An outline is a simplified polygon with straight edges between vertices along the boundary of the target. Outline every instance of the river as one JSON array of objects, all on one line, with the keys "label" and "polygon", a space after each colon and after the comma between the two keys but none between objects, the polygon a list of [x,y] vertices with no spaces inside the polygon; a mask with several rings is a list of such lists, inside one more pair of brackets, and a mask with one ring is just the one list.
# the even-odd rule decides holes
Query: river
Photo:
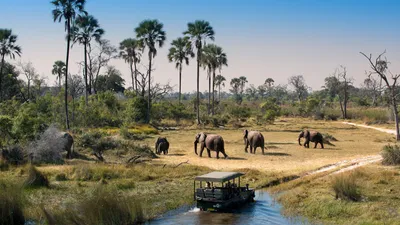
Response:
[{"label": "river", "polygon": [[226,213],[204,212],[200,211],[198,208],[184,209],[173,211],[147,223],[150,225],[173,225],[180,224],[184,225],[201,224],[238,224],[265,225],[272,224],[276,225],[295,224],[295,225],[302,224],[309,224],[306,220],[299,217],[293,218],[288,218],[282,215],[281,212],[282,206],[276,202],[268,192],[259,189],[255,194],[256,194],[254,203],[250,203],[233,213]]}]

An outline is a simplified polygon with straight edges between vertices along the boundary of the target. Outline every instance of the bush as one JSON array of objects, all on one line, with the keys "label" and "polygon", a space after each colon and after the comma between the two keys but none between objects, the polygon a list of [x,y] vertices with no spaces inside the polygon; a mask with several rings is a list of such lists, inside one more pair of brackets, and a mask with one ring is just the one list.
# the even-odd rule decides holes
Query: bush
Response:
[{"label": "bush", "polygon": [[121,127],[119,132],[121,137],[124,139],[129,140],[142,140],[146,138],[146,136],[138,134],[136,134],[133,132],[129,131],[129,129],[125,127]]},{"label": "bush", "polygon": [[25,225],[25,218],[23,214],[23,207],[22,192],[19,187],[7,186],[4,183],[0,182],[0,224],[9,225]]},{"label": "bush", "polygon": [[0,148],[5,145],[6,145],[8,141],[12,136],[12,127],[13,123],[11,117],[2,115],[0,115]]},{"label": "bush", "polygon": [[399,165],[400,163],[400,146],[398,145],[390,145],[390,144],[383,147],[383,150],[381,154],[383,158],[382,163],[382,164],[387,165]]},{"label": "bush", "polygon": [[248,119],[251,115],[251,111],[249,107],[243,106],[236,106],[230,109],[230,115],[235,118],[237,119],[244,120]]},{"label": "bush", "polygon": [[263,119],[268,123],[272,124],[275,120],[280,114],[280,107],[277,103],[275,98],[269,98],[268,100],[260,105],[261,110],[264,114]]},{"label": "bush", "polygon": [[361,198],[361,194],[360,194],[358,186],[355,181],[355,175],[351,173],[352,174],[341,174],[334,177],[332,183],[332,187],[335,193],[336,199],[341,199],[353,201],[359,201]]},{"label": "bush", "polygon": [[39,171],[32,165],[30,165],[28,171],[28,176],[25,181],[24,184],[25,187],[28,188],[47,187],[49,187],[49,182],[46,176],[44,175]]},{"label": "bush", "polygon": [[9,168],[9,164],[4,160],[0,158],[0,171],[7,171]]},{"label": "bush", "polygon": [[133,98],[128,100],[128,103],[125,112],[125,117],[126,122],[130,123],[135,122],[144,122],[146,118],[147,114],[147,102],[144,98],[140,97],[135,97]]},{"label": "bush", "polygon": [[2,150],[1,155],[3,159],[4,160],[10,164],[16,165],[20,165],[24,163],[25,163],[24,155],[24,151],[21,147],[17,146],[11,146],[7,148]]},{"label": "bush", "polygon": [[40,135],[39,139],[35,141],[30,143],[28,147],[28,151],[30,159],[32,163],[51,163],[60,164],[64,162],[62,155],[62,151],[63,153],[66,139],[62,138],[61,132],[53,126],[50,126],[44,133]]}]

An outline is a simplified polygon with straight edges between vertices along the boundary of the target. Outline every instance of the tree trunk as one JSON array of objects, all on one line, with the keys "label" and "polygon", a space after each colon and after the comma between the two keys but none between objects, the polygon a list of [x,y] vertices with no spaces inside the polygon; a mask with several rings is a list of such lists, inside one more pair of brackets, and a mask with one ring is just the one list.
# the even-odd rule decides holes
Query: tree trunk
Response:
[{"label": "tree trunk", "polygon": [[395,120],[396,130],[396,140],[399,141],[400,141],[400,137],[399,124],[398,112],[396,98],[396,94],[393,86],[391,92],[393,111]]},{"label": "tree trunk", "polygon": [[213,116],[215,112],[214,111],[214,105],[215,97],[214,93],[215,87],[215,69],[213,70],[212,85],[212,114]]},{"label": "tree trunk", "polygon": [[65,79],[65,89],[64,94],[65,106],[66,124],[66,129],[69,130],[70,128],[69,124],[68,105],[68,71],[69,59],[70,41],[70,19],[68,19],[67,22],[67,45],[66,60]]},{"label": "tree trunk", "polygon": [[95,81],[94,75],[93,73],[93,69],[92,56],[91,58],[90,54],[92,51],[92,49],[90,43],[88,43],[89,53],[88,51],[87,55],[89,62],[89,72],[90,70],[89,75],[90,73],[89,78],[90,78],[89,87],[90,92],[88,93],[92,94],[92,90],[93,88],[93,93],[96,94]]},{"label": "tree trunk", "polygon": [[88,97],[89,89],[88,91],[89,85],[88,87],[87,71],[87,43],[84,43],[84,71],[85,87],[85,102],[87,107],[88,105]]},{"label": "tree trunk", "polygon": [[149,66],[148,83],[148,100],[147,113],[147,117],[146,122],[149,123],[150,123],[150,118],[151,118],[150,114],[151,110],[151,95],[150,90],[151,86],[150,88],[151,82],[151,68],[152,58],[153,54],[151,53],[148,55],[150,56],[149,59]]},{"label": "tree trunk", "polygon": [[179,71],[179,105],[181,102],[181,87],[182,73],[182,61],[180,62]]},{"label": "tree trunk", "polygon": [[347,99],[348,101],[347,96],[347,82],[345,79],[345,85],[344,94],[343,109],[343,115],[344,119],[347,119]]},{"label": "tree trunk", "polygon": [[218,96],[219,101],[220,103],[220,98],[221,100],[220,95],[220,89],[221,85],[217,85],[219,86],[219,90],[218,93],[219,91]]},{"label": "tree trunk", "polygon": [[62,74],[59,74],[58,79],[59,77],[59,86],[61,92],[61,80]]},{"label": "tree trunk", "polygon": [[30,95],[30,79],[28,79],[27,86],[27,91],[28,93],[27,94],[29,100],[31,96]]},{"label": "tree trunk", "polygon": [[210,115],[211,111],[211,73],[208,74],[209,78],[209,88],[208,92],[209,90],[208,97],[208,115]]},{"label": "tree trunk", "polygon": [[197,112],[196,111],[197,115],[197,124],[200,124],[200,114],[199,107],[200,103],[199,86],[199,76],[200,64],[200,60],[201,48],[199,48],[197,54],[197,110],[196,108]]},{"label": "tree trunk", "polygon": [[132,83],[132,89],[135,90],[135,83],[134,74],[132,66],[133,62],[129,62],[130,66],[131,75]]},{"label": "tree trunk", "polygon": [[5,55],[4,53],[2,56],[0,71],[0,102],[2,101],[2,97],[3,97],[2,93],[3,93],[2,85],[2,81],[3,71],[5,60],[4,61]]},{"label": "tree trunk", "polygon": [[137,70],[137,65],[135,61],[134,62],[134,73],[135,85],[135,89],[137,96],[138,94],[138,90],[139,92],[138,85]]}]

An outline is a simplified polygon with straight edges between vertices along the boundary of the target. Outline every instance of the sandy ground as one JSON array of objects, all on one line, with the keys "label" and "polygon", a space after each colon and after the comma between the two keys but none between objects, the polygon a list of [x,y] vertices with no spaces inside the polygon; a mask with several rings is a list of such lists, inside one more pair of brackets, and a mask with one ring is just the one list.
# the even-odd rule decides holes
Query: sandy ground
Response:
[{"label": "sandy ground", "polygon": [[[206,150],[203,153],[203,157],[195,156],[193,143],[195,135],[199,130],[163,131],[160,136],[166,136],[170,143],[170,154],[165,156],[163,155],[154,161],[165,164],[177,164],[187,161],[189,164],[209,167],[216,170],[223,170],[227,171],[246,168],[255,169],[283,175],[306,174],[310,171],[316,172],[320,167],[322,171],[335,170],[339,167],[348,168],[352,168],[381,160],[379,154],[382,147],[391,136],[378,130],[360,129],[352,124],[345,124],[338,122],[332,122],[298,121],[289,119],[257,130],[261,130],[266,140],[267,148],[264,155],[260,154],[262,150],[258,149],[256,154],[245,153],[242,133],[243,129],[227,129],[209,130],[205,132],[221,134],[225,141],[225,149],[230,158],[226,159],[216,159],[216,152],[211,152],[212,158],[208,158]],[[297,140],[298,131],[305,127],[332,135],[339,140],[334,142],[335,146],[326,145],[324,150],[317,146],[317,149],[312,149],[313,145],[308,149],[298,145]],[[152,147],[154,143],[149,142]]]}]

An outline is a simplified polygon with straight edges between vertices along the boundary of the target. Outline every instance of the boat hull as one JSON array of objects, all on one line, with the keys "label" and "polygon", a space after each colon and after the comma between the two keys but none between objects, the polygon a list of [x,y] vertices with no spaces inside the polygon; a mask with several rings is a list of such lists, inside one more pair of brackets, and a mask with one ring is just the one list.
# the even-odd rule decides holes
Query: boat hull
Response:
[{"label": "boat hull", "polygon": [[239,208],[240,207],[249,202],[253,202],[255,197],[254,190],[247,190],[249,191],[242,192],[238,195],[226,200],[218,200],[210,198],[197,198],[197,207],[201,209],[199,210],[206,211],[228,211]]}]

